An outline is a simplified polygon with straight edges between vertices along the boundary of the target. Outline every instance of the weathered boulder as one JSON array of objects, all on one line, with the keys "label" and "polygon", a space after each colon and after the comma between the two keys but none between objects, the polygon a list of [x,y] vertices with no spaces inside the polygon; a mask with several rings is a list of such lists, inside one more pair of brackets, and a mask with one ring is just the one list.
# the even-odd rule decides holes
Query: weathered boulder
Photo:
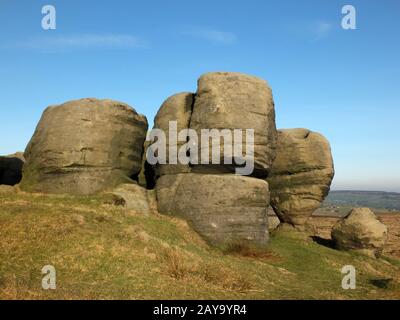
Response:
[{"label": "weathered boulder", "polygon": [[[194,104],[192,116],[190,122],[190,128],[196,130],[200,137],[201,129],[243,129],[242,153],[246,153],[245,142],[245,129],[254,129],[254,167],[253,176],[266,177],[276,154],[276,145],[277,135],[275,121],[275,112],[272,92],[266,81],[253,76],[230,72],[215,72],[202,75],[198,81],[198,88]],[[203,166],[193,166],[192,171],[201,172],[230,172],[234,166],[230,165]],[[224,164],[224,148],[221,142],[220,155],[220,162]],[[199,155],[201,155],[201,150],[207,148],[199,142]],[[212,155],[210,150],[209,157],[211,163]],[[233,156],[233,162],[238,157]]]},{"label": "weathered boulder", "polygon": [[333,240],[337,248],[343,250],[354,250],[373,257],[379,257],[381,254],[384,246],[387,241],[387,227],[377,219],[376,215],[368,208],[356,208],[351,210],[347,216],[339,221],[333,226],[331,234]]},{"label": "weathered boulder", "polygon": [[210,243],[214,245],[226,245],[239,242],[257,246],[263,246],[267,244],[269,236],[268,229],[267,210],[269,199],[268,183],[260,179],[235,175],[220,175],[198,174],[188,173],[190,174],[164,175],[158,179],[156,189],[158,205],[158,211],[163,214],[175,215],[186,219],[193,228]]},{"label": "weathered boulder", "polygon": [[144,142],[148,125],[145,117],[139,114],[127,104],[110,100],[99,100],[90,98],[67,102],[58,106],[52,106],[46,109],[25,152],[26,162],[21,183],[21,189],[26,191],[52,193],[93,194],[103,190],[110,189],[122,183],[128,183],[137,178],[140,169]]},{"label": "weathered boulder", "polygon": [[22,153],[19,152],[12,155],[4,156],[0,156],[0,185],[8,185],[12,186],[17,184],[21,181],[22,177],[22,168],[25,161]]},{"label": "weathered boulder", "polygon": [[334,170],[332,157],[329,143],[321,134],[313,132],[307,129],[288,129],[286,130],[278,130],[278,138],[277,155],[272,167],[271,173],[268,179],[271,192],[271,205],[281,221],[296,226],[304,226],[305,222],[320,205],[329,192],[331,182],[334,175]]},{"label": "weathered boulder", "polygon": [[[194,94],[192,93],[185,92],[183,93],[175,94],[167,99],[160,108],[154,120],[154,128],[157,129],[163,130],[166,135],[166,158],[167,164],[163,164],[154,166],[156,177],[167,174],[177,174],[190,172],[189,164],[182,164],[176,159],[176,163],[172,162],[174,161],[169,155],[170,148],[174,145],[170,138],[170,133],[174,140],[180,131],[189,128],[194,100]],[[178,141],[177,138],[176,144],[176,155],[179,151],[186,142]],[[174,130],[170,131],[170,122],[176,122],[176,131]]]}]

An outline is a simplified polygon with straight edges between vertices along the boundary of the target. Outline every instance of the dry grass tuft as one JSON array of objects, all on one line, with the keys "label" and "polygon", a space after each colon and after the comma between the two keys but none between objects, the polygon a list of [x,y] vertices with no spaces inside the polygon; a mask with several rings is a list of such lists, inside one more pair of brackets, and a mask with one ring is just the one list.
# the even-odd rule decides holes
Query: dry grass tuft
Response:
[{"label": "dry grass tuft", "polygon": [[242,257],[246,257],[255,259],[260,258],[258,259],[278,260],[279,257],[271,251],[264,247],[259,247],[243,242],[232,242],[226,246],[223,250],[224,254],[231,255],[238,255]]},{"label": "dry grass tuft", "polygon": [[185,255],[184,251],[176,247],[164,248],[159,260],[163,263],[163,269],[166,274],[177,280],[194,280],[202,282],[204,286],[208,286],[212,285],[225,291],[242,292],[251,291],[254,287],[254,285],[250,279],[243,275],[221,264],[213,262],[205,263],[205,265],[202,261],[198,262]]},{"label": "dry grass tuft", "polygon": [[188,260],[178,248],[172,247],[164,247],[159,258],[159,259],[163,264],[165,272],[170,276],[175,279],[181,279],[189,277],[195,273],[196,269],[194,265],[190,262]]},{"label": "dry grass tuft", "polygon": [[219,264],[205,264],[198,272],[201,277],[205,282],[221,287],[226,291],[246,292],[252,290],[255,286],[251,280],[245,276],[241,274],[236,272],[231,269]]}]

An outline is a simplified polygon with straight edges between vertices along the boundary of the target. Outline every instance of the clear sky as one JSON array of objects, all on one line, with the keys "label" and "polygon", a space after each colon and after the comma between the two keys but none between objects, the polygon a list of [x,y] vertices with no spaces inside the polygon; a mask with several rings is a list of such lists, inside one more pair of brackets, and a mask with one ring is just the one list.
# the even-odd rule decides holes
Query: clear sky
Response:
[{"label": "clear sky", "polygon": [[[0,154],[8,154],[25,148],[43,111],[46,106],[84,97],[110,98],[126,102],[148,117],[150,125],[158,108],[167,97],[178,92],[196,90],[196,80],[201,74],[211,71],[235,71],[256,75],[267,80],[272,87],[276,105],[278,128],[304,127],[323,133],[331,142],[336,171],[332,189],[356,189],[400,191],[400,0],[366,0],[360,1],[313,0],[296,1],[214,0],[102,1],[84,0],[42,1],[0,0]],[[357,30],[345,30],[341,28],[342,8],[346,3],[356,7]],[[56,30],[42,30],[42,5],[53,4],[56,9]]]}]

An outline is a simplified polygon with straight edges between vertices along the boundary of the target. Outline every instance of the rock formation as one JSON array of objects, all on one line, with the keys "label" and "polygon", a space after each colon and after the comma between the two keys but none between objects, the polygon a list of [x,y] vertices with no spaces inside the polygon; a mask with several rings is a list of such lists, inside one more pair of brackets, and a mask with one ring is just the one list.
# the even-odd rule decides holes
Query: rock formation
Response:
[{"label": "rock formation", "polygon": [[144,142],[148,125],[145,117],[139,114],[132,108],[126,104],[110,100],[84,99],[68,102],[58,106],[51,106],[45,110],[33,136],[25,151],[26,162],[21,183],[21,188],[26,191],[52,193],[93,194],[103,190],[113,188],[119,184],[129,182],[136,178],[141,168],[141,162]]},{"label": "rock formation", "polygon": [[5,156],[0,156],[0,185],[6,185],[13,186],[17,184],[21,181],[22,177],[22,168],[25,160],[22,153],[14,153],[16,154]]},{"label": "rock formation", "polygon": [[187,220],[192,227],[210,243],[214,245],[222,245],[236,243],[244,243],[259,246],[267,244],[268,240],[268,231],[267,210],[269,198],[268,183],[262,179],[233,175],[189,174],[180,174],[176,175],[164,175],[157,182],[157,191],[158,209],[160,213],[179,216]]},{"label": "rock formation", "polygon": [[[156,188],[159,213],[177,215],[183,217],[210,243],[216,245],[224,245],[234,242],[242,242],[253,245],[264,246],[268,240],[268,227],[267,208],[269,204],[268,184],[265,180],[275,156],[277,134],[276,130],[274,104],[271,90],[265,81],[255,77],[237,73],[214,72],[206,74],[199,78],[197,94],[185,93],[177,94],[167,99],[161,107],[155,119],[155,128],[163,129],[168,135],[169,121],[178,122],[177,131],[188,129],[194,130],[200,138],[203,129],[215,129],[219,130],[230,129],[242,129],[242,155],[246,153],[245,129],[254,129],[254,170],[249,177],[234,175],[236,160],[242,156],[234,155],[230,165],[224,161],[224,142],[220,141],[220,164],[211,164],[212,156],[211,149],[208,157],[210,164],[201,163],[156,165],[157,182]],[[199,139],[196,149],[200,159],[204,147]],[[235,142],[225,145],[233,147]],[[185,142],[178,144],[179,149]]]},{"label": "rock formation", "polygon": [[329,143],[321,134],[313,132],[307,129],[289,129],[278,131],[278,138],[277,155],[272,167],[271,173],[268,179],[270,185],[271,197],[271,204],[274,210],[282,222],[297,226],[304,226],[305,222],[320,205],[329,192],[331,182],[333,178],[334,174],[333,162]]},{"label": "rock formation", "polygon": [[[272,92],[265,80],[239,73],[213,72],[199,77],[197,93],[184,92],[172,96],[163,103],[155,118],[154,128],[162,130],[166,136],[165,159],[166,163],[153,165],[146,161],[144,150],[149,149],[148,160],[154,150],[151,141],[145,141],[148,120],[126,104],[110,100],[85,99],[72,101],[46,109],[25,152],[26,161],[20,186],[22,190],[34,192],[80,194],[86,195],[105,191],[119,204],[129,209],[148,213],[152,212],[145,186],[150,189],[155,187],[159,213],[182,216],[207,240],[213,245],[227,245],[238,242],[263,247],[268,241],[268,221],[272,220],[271,231],[279,224],[276,217],[267,215],[271,195],[271,205],[281,221],[294,226],[302,225],[327,195],[333,175],[333,164],[329,144],[321,134],[302,129],[276,130],[274,104]],[[249,156],[254,160],[254,169],[246,176],[235,175],[237,169],[244,166],[242,160]],[[248,144],[246,133],[249,129],[254,131],[254,154],[248,155]],[[219,137],[202,140],[203,132],[215,129]],[[176,157],[180,152],[189,160],[182,164]],[[217,153],[214,157],[210,146],[218,142]],[[186,134],[190,132],[199,138],[194,143]],[[228,155],[223,152],[230,149],[238,152]],[[175,152],[170,148],[176,144],[171,138],[177,138]],[[232,140],[226,139],[223,130],[229,134]],[[177,135],[184,129],[183,139]],[[220,163],[210,163],[216,158]],[[197,157],[199,162],[191,161]],[[209,163],[202,163],[205,158]]]},{"label": "rock formation", "polygon": [[373,257],[379,257],[387,240],[387,227],[377,219],[376,215],[368,208],[355,208],[350,211],[346,217],[338,221],[333,227],[331,235],[334,242],[337,248],[343,250],[354,250]]}]

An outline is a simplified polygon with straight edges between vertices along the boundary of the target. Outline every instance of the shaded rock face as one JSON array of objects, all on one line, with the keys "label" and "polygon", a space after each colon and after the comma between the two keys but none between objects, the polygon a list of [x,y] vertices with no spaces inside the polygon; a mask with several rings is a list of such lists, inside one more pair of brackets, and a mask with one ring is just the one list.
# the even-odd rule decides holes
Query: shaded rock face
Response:
[{"label": "shaded rock face", "polygon": [[[265,178],[275,157],[277,134],[275,123],[275,113],[272,92],[266,81],[255,77],[238,73],[222,72],[215,72],[202,75],[198,81],[198,89],[196,94],[188,93],[181,93],[168,98],[161,107],[155,119],[154,128],[163,129],[168,135],[169,121],[178,121],[178,132],[183,129],[193,129],[199,137],[198,146],[198,154],[200,159],[202,148],[206,149],[201,143],[201,131],[207,129],[215,129],[219,130],[230,129],[242,129],[242,154],[246,155],[246,129],[254,129],[254,162],[255,169],[250,176]],[[220,139],[220,164],[212,164],[212,153],[209,149],[209,164],[192,164],[188,165],[176,164],[156,165],[156,175],[186,173],[190,172],[218,174],[235,172],[235,157],[232,158],[232,164],[224,164],[224,140]],[[185,143],[181,141],[178,145],[178,150]],[[213,140],[209,140],[210,147]],[[235,146],[232,142],[229,146]]]},{"label": "shaded rock face", "polygon": [[43,114],[34,134],[25,151],[26,162],[21,183],[21,189],[26,191],[52,193],[93,194],[103,190],[112,188],[121,183],[132,182],[137,176],[141,168],[143,145],[148,127],[146,118],[126,104],[110,100],[82,99],[47,108]]},{"label": "shaded rock face", "polygon": [[320,205],[329,192],[330,187],[334,174],[333,162],[329,143],[321,134],[313,132],[307,129],[289,129],[278,131],[278,136],[277,155],[272,167],[271,173],[268,179],[270,185],[271,195],[271,205],[281,221],[297,226],[303,226],[307,220]]},{"label": "shaded rock face", "polygon": [[0,185],[6,185],[13,186],[17,184],[21,181],[22,177],[22,169],[25,161],[22,153],[16,153],[16,154],[5,156],[0,156]]},{"label": "shaded rock face", "polygon": [[156,166],[153,166],[147,162],[147,159],[146,154],[148,149],[150,145],[150,141],[145,141],[144,146],[144,150],[142,158],[142,164],[140,172],[138,176],[138,181],[139,185],[143,187],[151,190],[155,188],[156,180]]},{"label": "shaded rock face", "polygon": [[156,192],[159,212],[163,214],[175,215],[186,219],[192,227],[210,243],[218,246],[233,243],[244,243],[263,247],[268,241],[268,227],[267,210],[269,199],[268,185],[266,181],[259,179],[234,175],[191,174],[163,175],[157,182]]},{"label": "shaded rock face", "polygon": [[339,221],[333,226],[331,234],[333,240],[337,248],[343,250],[354,250],[373,257],[379,257],[387,240],[387,227],[377,219],[376,215],[368,208],[356,208],[351,210],[347,216]]}]

